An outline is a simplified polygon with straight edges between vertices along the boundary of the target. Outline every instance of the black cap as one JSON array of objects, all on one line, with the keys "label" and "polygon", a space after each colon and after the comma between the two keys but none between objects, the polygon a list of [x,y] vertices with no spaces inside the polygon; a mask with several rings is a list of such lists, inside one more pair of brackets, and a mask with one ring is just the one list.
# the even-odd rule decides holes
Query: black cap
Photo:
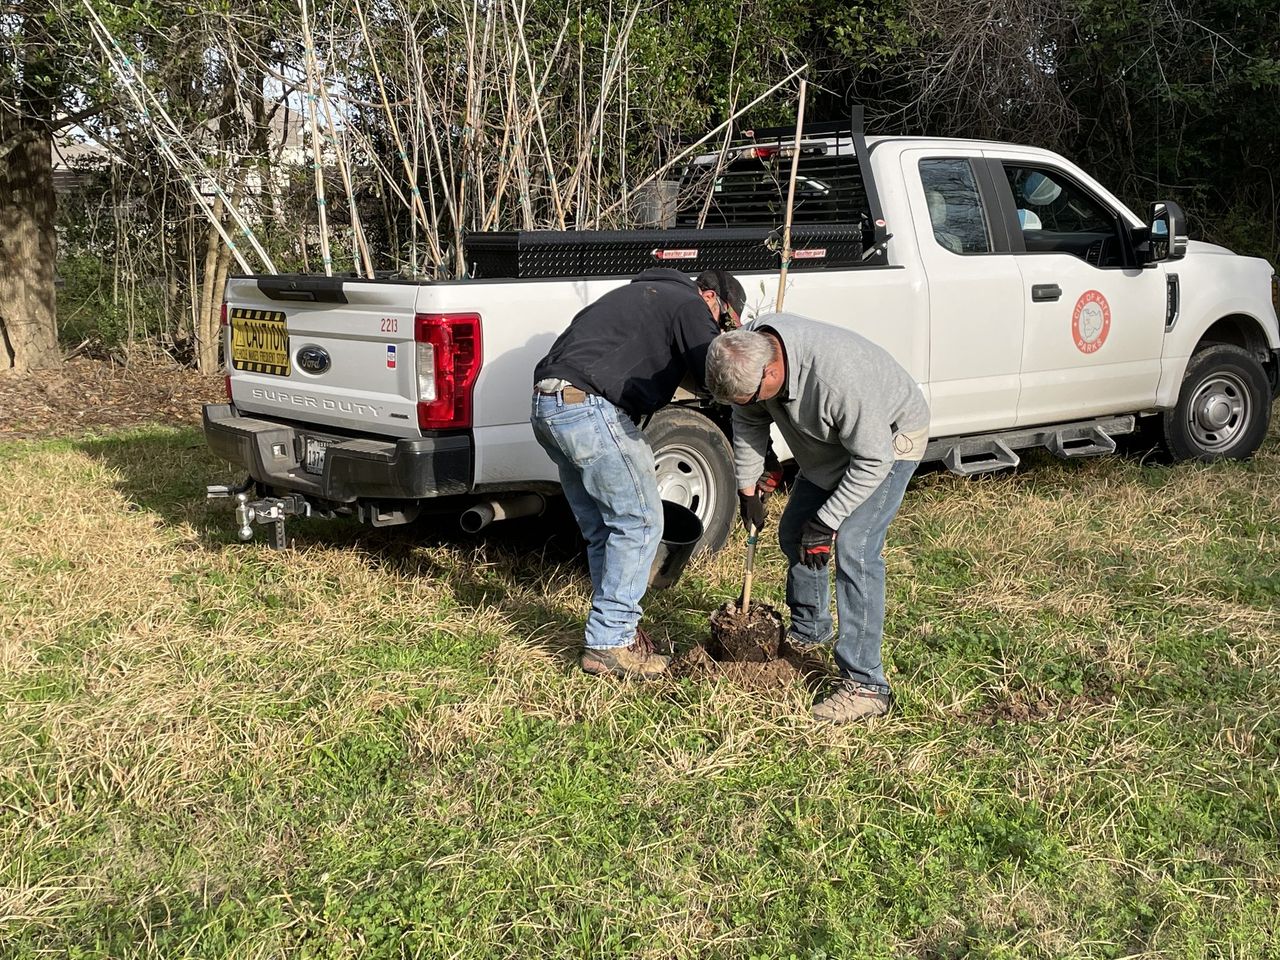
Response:
[{"label": "black cap", "polygon": [[713,292],[723,301],[733,308],[736,314],[741,315],[746,303],[746,297],[745,290],[737,279],[730,274],[722,270],[709,270],[703,272],[696,278],[695,282],[701,289]]}]

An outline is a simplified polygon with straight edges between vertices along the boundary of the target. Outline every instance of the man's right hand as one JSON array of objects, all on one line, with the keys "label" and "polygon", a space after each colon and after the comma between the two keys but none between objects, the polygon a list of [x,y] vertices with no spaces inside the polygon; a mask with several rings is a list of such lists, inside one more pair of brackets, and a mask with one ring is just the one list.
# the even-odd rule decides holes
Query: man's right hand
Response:
[{"label": "man's right hand", "polygon": [[811,569],[819,569],[827,567],[836,531],[814,516],[803,525],[800,540],[801,552],[800,563]]},{"label": "man's right hand", "polygon": [[743,491],[739,491],[740,516],[744,526],[749,532],[753,529],[757,532],[763,530],[766,525],[767,519],[766,508],[757,486],[750,495]]}]

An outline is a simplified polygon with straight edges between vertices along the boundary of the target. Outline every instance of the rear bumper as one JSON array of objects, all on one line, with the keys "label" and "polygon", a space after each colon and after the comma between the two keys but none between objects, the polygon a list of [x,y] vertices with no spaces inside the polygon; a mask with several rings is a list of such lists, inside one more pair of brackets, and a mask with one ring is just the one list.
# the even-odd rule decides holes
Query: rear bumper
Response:
[{"label": "rear bumper", "polygon": [[[471,436],[463,434],[426,438],[397,440],[335,437],[324,432],[240,415],[231,404],[208,404],[203,409],[203,424],[207,445],[219,457],[244,468],[254,479],[273,488],[340,503],[352,503],[358,500],[421,499],[468,493],[471,488],[473,455]],[[334,441],[326,450],[323,474],[310,474],[301,467],[305,436]]]}]

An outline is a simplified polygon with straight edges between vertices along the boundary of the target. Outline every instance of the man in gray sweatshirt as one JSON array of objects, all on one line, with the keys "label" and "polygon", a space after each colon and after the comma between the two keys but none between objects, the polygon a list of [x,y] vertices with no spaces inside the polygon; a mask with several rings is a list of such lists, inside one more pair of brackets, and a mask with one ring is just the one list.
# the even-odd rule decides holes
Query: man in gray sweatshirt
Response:
[{"label": "man in gray sweatshirt", "polygon": [[815,719],[838,723],[882,715],[890,708],[890,690],[881,659],[885,598],[883,548],[886,531],[900,505],[909,480],[923,456],[928,437],[929,410],[917,383],[887,352],[854,332],[789,313],[761,316],[743,328],[717,336],[707,353],[707,386],[716,398],[733,404],[733,449],[743,525],[763,528],[766,516],[756,483],[762,472],[771,423],[776,423],[801,470],[779,524],[779,543],[789,563],[785,598],[792,614],[788,640],[801,649],[833,640],[828,561],[835,554],[838,631],[833,653],[841,678],[835,690],[813,708]]}]

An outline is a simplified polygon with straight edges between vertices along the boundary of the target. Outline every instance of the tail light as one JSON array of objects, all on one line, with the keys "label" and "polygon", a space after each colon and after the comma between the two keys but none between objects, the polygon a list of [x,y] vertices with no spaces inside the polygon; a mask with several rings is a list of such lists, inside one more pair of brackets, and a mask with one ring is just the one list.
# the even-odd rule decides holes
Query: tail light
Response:
[{"label": "tail light", "polygon": [[415,318],[416,367],[418,386],[418,423],[423,430],[469,427],[472,421],[472,392],[481,364],[481,317],[476,314],[419,314]]},{"label": "tail light", "polygon": [[[220,333],[222,338],[223,352],[223,361],[229,371],[231,363],[231,354],[230,329],[228,321],[228,314],[226,302],[221,303],[220,314]],[[231,382],[229,373],[224,376],[224,386],[228,401],[233,400]]]}]

